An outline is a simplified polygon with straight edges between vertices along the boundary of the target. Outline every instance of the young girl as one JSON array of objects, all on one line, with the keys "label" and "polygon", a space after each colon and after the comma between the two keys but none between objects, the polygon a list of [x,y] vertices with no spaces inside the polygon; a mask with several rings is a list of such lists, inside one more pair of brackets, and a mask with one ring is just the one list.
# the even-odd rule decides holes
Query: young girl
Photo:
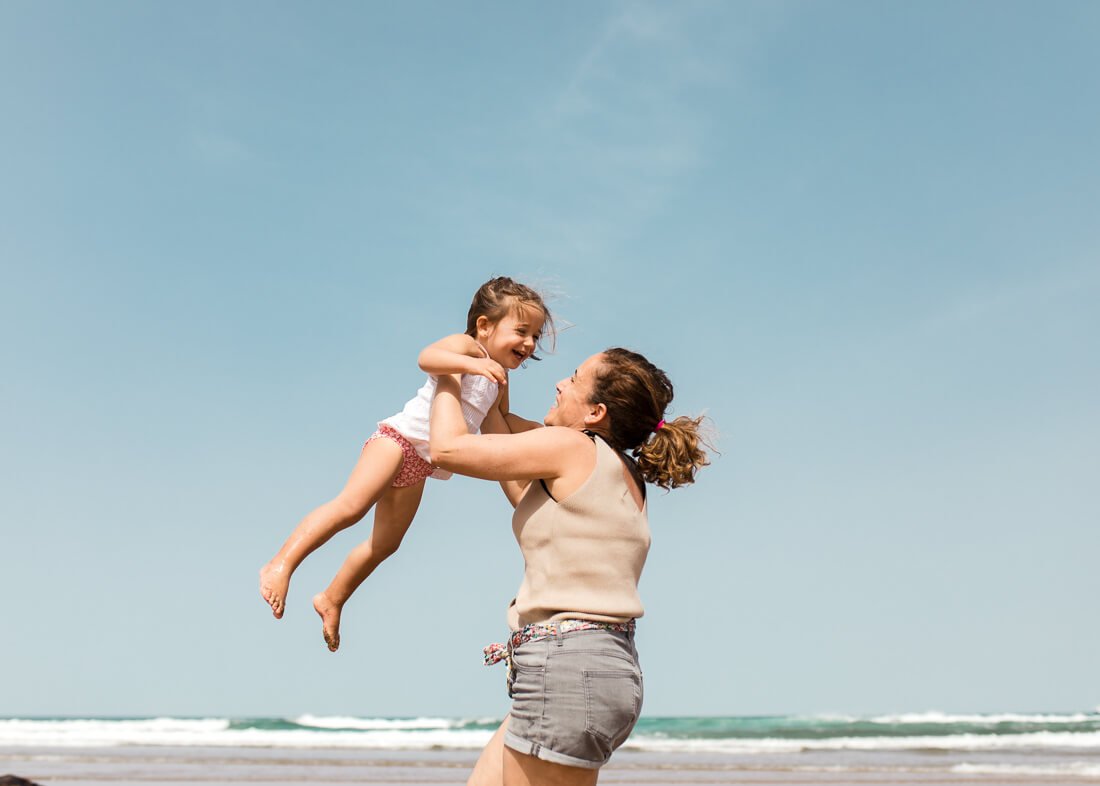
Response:
[{"label": "young girl", "polygon": [[283,614],[291,576],[303,559],[339,531],[356,523],[375,505],[375,522],[370,537],[351,551],[327,589],[313,597],[314,608],[322,619],[324,639],[332,652],[338,649],[341,610],[350,596],[384,559],[396,552],[417,511],[427,476],[448,479],[452,473],[433,467],[429,460],[429,415],[438,375],[461,374],[462,415],[470,432],[477,433],[488,415],[495,429],[507,430],[510,417],[501,387],[507,384],[508,373],[533,356],[545,328],[552,333],[552,319],[539,293],[506,277],[497,277],[479,287],[468,312],[466,333],[448,336],[423,349],[418,358],[419,367],[429,375],[427,382],[400,412],[378,423],[378,430],[369,438],[345,487],[337,497],[315,509],[301,521],[272,560],[260,570],[260,591],[278,620]]}]

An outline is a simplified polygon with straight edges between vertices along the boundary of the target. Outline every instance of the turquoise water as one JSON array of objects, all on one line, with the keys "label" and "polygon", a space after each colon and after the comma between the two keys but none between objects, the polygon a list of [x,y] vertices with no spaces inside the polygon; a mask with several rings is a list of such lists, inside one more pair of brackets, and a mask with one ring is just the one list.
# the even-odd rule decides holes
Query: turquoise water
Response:
[{"label": "turquoise water", "polygon": [[637,728],[637,733],[658,735],[678,739],[752,739],[825,740],[843,738],[930,738],[964,735],[990,736],[1046,733],[1059,734],[1100,733],[1100,713],[1046,714],[949,715],[938,713],[910,714],[865,717],[830,716],[691,717],[671,718],[642,718]]},{"label": "turquoise water", "polygon": [[[627,745],[627,749],[663,751],[708,751],[720,753],[789,752],[817,750],[945,750],[1076,749],[1082,752],[1100,752],[1100,712],[1049,714],[974,714],[919,713],[875,716],[642,717]],[[425,749],[475,749],[483,745],[500,721],[496,718],[376,718],[303,715],[291,718],[52,718],[0,719],[0,745],[87,746],[153,745],[320,748]]]}]

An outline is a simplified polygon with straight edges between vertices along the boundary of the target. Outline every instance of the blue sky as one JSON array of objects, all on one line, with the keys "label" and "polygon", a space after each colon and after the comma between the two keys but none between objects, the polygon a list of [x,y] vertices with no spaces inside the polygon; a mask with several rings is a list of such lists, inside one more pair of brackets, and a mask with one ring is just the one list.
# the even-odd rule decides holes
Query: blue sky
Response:
[{"label": "blue sky", "polygon": [[498,489],[472,480],[432,483],[406,543],[347,606],[340,653],[326,651],[310,601],[370,524],[344,532],[307,561],[294,580],[286,619],[274,623],[256,592],[256,572],[303,514],[339,490],[366,436],[420,386],[415,353],[438,336],[461,330],[472,291],[490,275],[507,274],[550,291],[563,330],[556,353],[513,376],[513,408],[541,418],[557,380],[606,345],[635,347],[667,370],[676,385],[675,414],[710,414],[721,453],[692,488],[652,497],[654,544],[641,589],[648,610],[639,635],[650,715],[914,711],[1079,710],[1097,707],[1100,432],[1100,6],[1087,2],[881,3],[877,2],[277,4],[8,2],[0,6],[0,217],[0,349],[2,593],[0,667],[4,714],[503,715],[503,674],[480,667],[480,646],[497,638],[523,568]]}]

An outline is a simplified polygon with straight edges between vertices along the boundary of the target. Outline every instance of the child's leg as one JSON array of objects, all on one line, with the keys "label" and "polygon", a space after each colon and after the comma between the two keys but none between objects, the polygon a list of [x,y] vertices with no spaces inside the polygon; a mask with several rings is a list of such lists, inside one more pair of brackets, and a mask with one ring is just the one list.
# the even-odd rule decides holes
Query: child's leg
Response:
[{"label": "child's leg", "polygon": [[351,595],[378,565],[397,550],[417,511],[426,481],[422,480],[411,486],[391,489],[377,502],[373,529],[369,538],[351,551],[329,586],[314,597],[314,607],[323,620],[323,636],[330,650],[335,652],[339,645],[339,627],[342,608]]},{"label": "child's leg", "polygon": [[308,555],[339,531],[359,521],[389,488],[403,463],[402,448],[389,439],[373,439],[366,444],[344,488],[337,497],[315,509],[302,519],[275,557],[260,570],[260,593],[271,607],[275,618],[283,616],[290,579],[294,571]]}]

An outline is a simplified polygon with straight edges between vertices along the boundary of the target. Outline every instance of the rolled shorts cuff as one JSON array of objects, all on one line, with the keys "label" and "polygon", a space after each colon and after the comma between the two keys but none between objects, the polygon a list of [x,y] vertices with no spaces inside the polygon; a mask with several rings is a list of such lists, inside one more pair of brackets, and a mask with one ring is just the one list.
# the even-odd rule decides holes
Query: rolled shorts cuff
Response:
[{"label": "rolled shorts cuff", "polygon": [[506,730],[503,741],[505,746],[517,752],[535,757],[548,762],[587,769],[599,769],[605,765],[606,761],[592,761],[572,756],[555,751],[545,746],[520,737]]}]

